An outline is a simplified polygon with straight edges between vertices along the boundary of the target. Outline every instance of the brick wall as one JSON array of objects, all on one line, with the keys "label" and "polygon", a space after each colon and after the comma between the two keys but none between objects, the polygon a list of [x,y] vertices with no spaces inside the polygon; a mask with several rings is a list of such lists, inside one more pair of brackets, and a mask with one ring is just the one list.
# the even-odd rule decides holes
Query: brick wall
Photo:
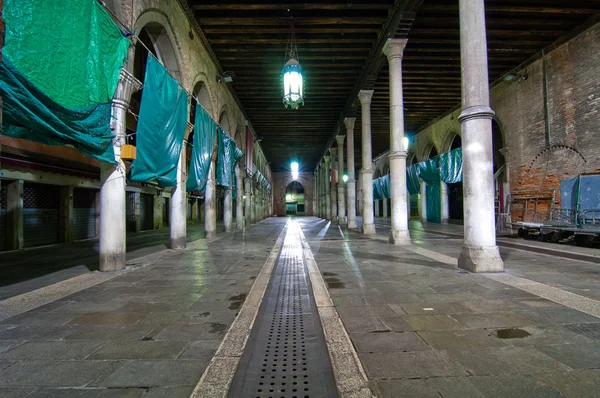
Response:
[{"label": "brick wall", "polygon": [[[560,204],[559,181],[586,172],[600,171],[600,56],[600,23],[592,27],[546,55],[546,63],[548,86],[548,101],[550,117],[550,132],[548,141],[547,135],[544,99],[544,67],[542,58],[523,68],[519,73],[528,75],[528,79],[497,84],[490,91],[491,106],[496,113],[495,119],[501,128],[509,173],[510,191],[514,198],[522,198],[513,202],[513,218],[518,220],[523,213],[525,205],[524,198],[540,197],[537,204],[539,213],[547,213],[551,206],[553,197]],[[410,151],[416,155],[418,160],[422,160],[433,144],[439,153],[448,151],[452,136],[460,132],[460,125],[457,120],[461,110],[456,110],[418,133],[416,143]],[[535,205],[535,201],[529,201],[529,208]]]}]

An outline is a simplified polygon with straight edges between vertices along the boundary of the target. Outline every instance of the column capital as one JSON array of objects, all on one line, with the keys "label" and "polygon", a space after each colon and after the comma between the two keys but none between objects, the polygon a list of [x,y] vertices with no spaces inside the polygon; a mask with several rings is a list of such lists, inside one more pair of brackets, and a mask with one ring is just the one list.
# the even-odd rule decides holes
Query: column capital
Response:
[{"label": "column capital", "polygon": [[344,139],[345,141],[345,136],[343,135],[336,135],[336,139],[338,147],[341,147],[343,150]]},{"label": "column capital", "polygon": [[361,103],[361,105],[368,105],[371,103],[371,99],[373,95],[374,91],[375,90],[360,90],[358,96],[359,99]]},{"label": "column capital", "polygon": [[112,102],[114,106],[127,110],[129,107],[131,95],[142,87],[142,83],[137,79],[130,72],[123,68],[120,73],[118,82],[117,86]]},{"label": "column capital", "polygon": [[405,151],[394,151],[396,152],[392,152],[388,155],[388,159],[398,159],[398,158],[402,159],[406,159],[407,157],[407,152]]},{"label": "column capital", "polygon": [[404,38],[388,38],[382,50],[382,52],[387,56],[388,60],[396,58],[403,58],[403,51],[406,45],[408,40]]},{"label": "column capital", "polygon": [[337,148],[329,148],[330,153],[333,161],[333,159],[334,159],[337,153]]},{"label": "column capital", "polygon": [[328,165],[330,160],[330,156],[329,155],[325,155],[327,156],[324,156],[324,160],[326,165]]},{"label": "column capital", "polygon": [[483,105],[478,105],[480,106],[475,106],[464,108],[458,118],[459,123],[463,123],[468,120],[475,119],[492,119],[495,113],[489,106]]},{"label": "column capital", "polygon": [[353,130],[354,128],[356,118],[354,117],[347,117],[344,119],[344,123],[347,130]]}]

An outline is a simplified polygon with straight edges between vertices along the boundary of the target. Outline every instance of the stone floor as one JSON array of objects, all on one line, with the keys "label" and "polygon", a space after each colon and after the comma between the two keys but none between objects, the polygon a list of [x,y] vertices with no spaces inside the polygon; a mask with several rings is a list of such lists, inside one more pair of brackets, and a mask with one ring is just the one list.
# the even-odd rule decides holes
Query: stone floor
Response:
[{"label": "stone floor", "polygon": [[[600,386],[600,319],[493,280],[484,275],[472,274],[376,239],[367,240],[356,231],[341,231],[337,225],[313,218],[302,220],[304,230],[316,260],[329,287],[329,292],[362,362],[376,395],[385,397],[596,397]],[[600,288],[597,265],[529,253],[519,250],[501,249],[507,272],[557,286],[594,298],[600,297]],[[456,258],[461,248],[461,241],[420,229],[412,233],[415,244]],[[387,235],[382,223],[378,221],[380,234]]]},{"label": "stone floor", "polygon": [[[494,279],[494,275],[468,273],[427,253],[436,253],[449,260],[457,257],[461,247],[460,226],[412,226],[413,245],[410,249],[388,245],[389,220],[377,219],[378,236],[371,238],[312,216],[298,219],[336,308],[363,365],[374,395],[387,397],[596,397],[600,384],[600,318],[571,308],[570,301],[574,296],[600,309],[599,265],[510,248],[500,248],[508,276],[541,283],[542,289],[554,289],[570,294],[569,300],[552,301]],[[0,322],[0,397],[188,397],[237,314],[287,220],[283,218],[270,218],[242,232],[229,233],[208,244],[201,238],[190,243],[188,250]]]},{"label": "stone floor", "polygon": [[165,261],[137,269],[126,274],[4,321],[0,323],[0,397],[140,397],[188,397],[229,328],[266,259],[286,220],[273,217],[242,232],[230,233],[209,244],[202,240],[191,243],[189,249]]}]

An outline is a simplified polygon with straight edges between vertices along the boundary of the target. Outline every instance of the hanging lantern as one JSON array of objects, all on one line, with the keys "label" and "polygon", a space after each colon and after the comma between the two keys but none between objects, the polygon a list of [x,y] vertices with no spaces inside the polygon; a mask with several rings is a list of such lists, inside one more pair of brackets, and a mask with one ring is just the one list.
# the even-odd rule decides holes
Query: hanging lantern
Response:
[{"label": "hanging lantern", "polygon": [[283,102],[286,108],[298,109],[300,105],[304,105],[303,92],[303,80],[302,69],[298,60],[297,50],[295,37],[294,24],[292,19],[290,36],[286,52],[286,58],[287,60],[282,71],[283,83]]}]

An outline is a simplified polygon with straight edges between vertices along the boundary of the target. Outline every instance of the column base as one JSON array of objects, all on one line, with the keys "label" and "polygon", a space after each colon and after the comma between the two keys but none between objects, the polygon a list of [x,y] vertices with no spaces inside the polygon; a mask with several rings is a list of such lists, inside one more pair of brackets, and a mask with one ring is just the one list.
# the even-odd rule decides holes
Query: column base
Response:
[{"label": "column base", "polygon": [[412,244],[411,238],[408,230],[396,230],[390,229],[389,243],[396,245],[407,246]]},{"label": "column base", "polygon": [[462,251],[458,260],[458,267],[474,273],[493,272],[503,272],[503,261],[500,256],[499,251],[497,246],[483,247],[473,247],[463,246]]},{"label": "column base", "polygon": [[186,237],[180,237],[178,238],[171,238],[170,248],[173,250],[181,250],[186,248],[186,246],[187,242]]},{"label": "column base", "polygon": [[99,253],[99,271],[103,272],[107,272],[120,271],[126,268],[126,256],[124,251],[120,253]]},{"label": "column base", "polygon": [[346,217],[338,217],[337,221],[339,225],[345,225],[347,224]]},{"label": "column base", "polygon": [[363,224],[362,227],[362,233],[368,235],[372,235],[376,234],[375,225],[373,224]]},{"label": "column base", "polygon": [[217,235],[216,231],[206,231],[205,229],[205,239],[211,239],[217,236]]},{"label": "column base", "polygon": [[346,227],[351,228],[355,229],[359,227],[358,226],[355,220],[349,220],[348,222],[348,226]]}]

